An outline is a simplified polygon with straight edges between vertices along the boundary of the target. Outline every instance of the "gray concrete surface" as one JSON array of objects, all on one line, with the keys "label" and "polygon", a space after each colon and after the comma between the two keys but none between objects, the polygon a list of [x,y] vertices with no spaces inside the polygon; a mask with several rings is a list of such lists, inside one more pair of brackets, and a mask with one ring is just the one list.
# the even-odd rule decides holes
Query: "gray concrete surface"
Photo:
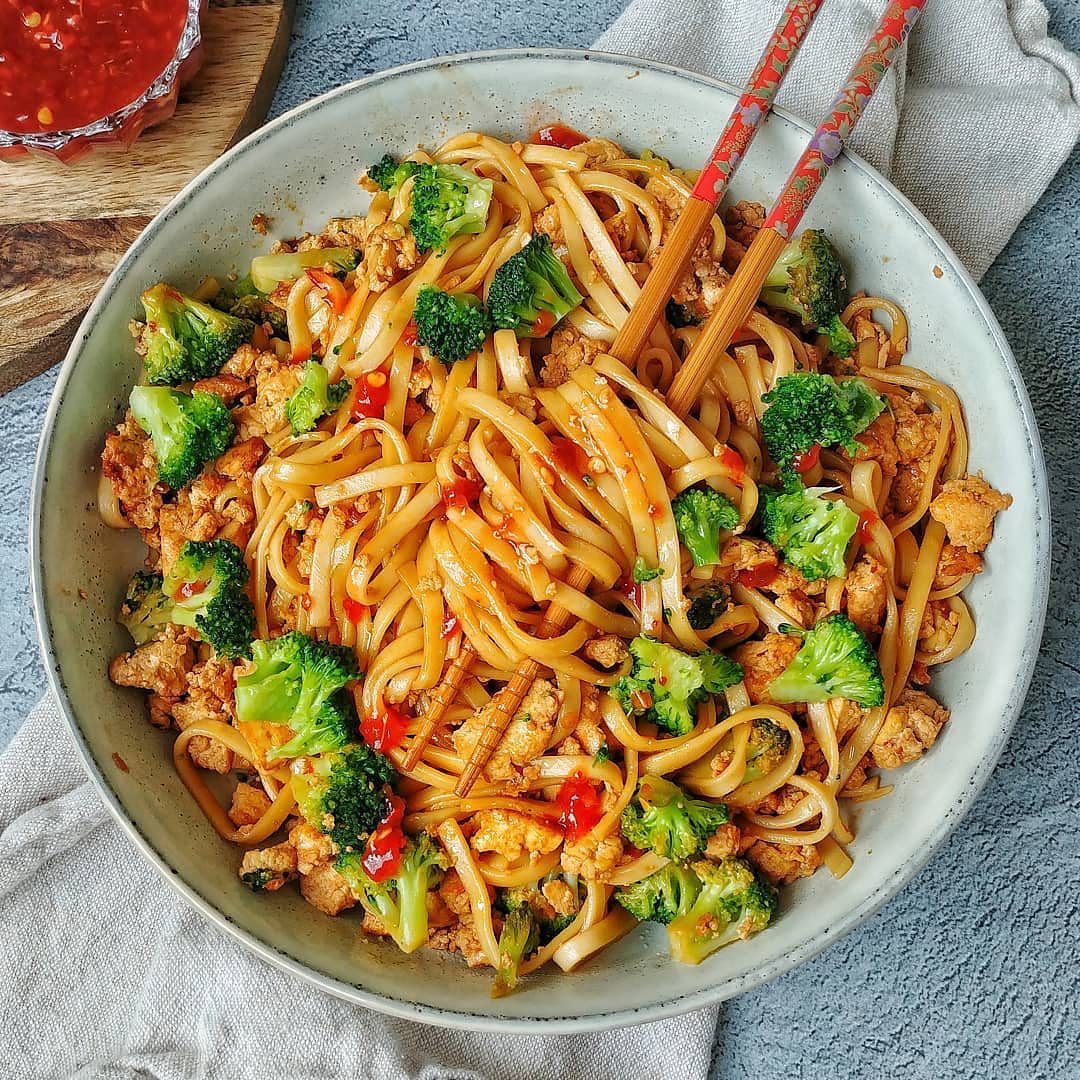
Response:
[{"label": "gray concrete surface", "polygon": [[[972,812],[919,877],[880,914],[821,956],[773,984],[727,1005],[721,1012],[713,1076],[735,1078],[900,1075],[913,1080],[971,1077],[1080,1077],[1080,1012],[1075,991],[1080,939],[1076,885],[1080,878],[1079,805],[1074,746],[1080,729],[1080,611],[1075,584],[1080,577],[1080,435],[1078,429],[1080,310],[1080,155],[1077,151],[983,281],[984,290],[1012,343],[1033,399],[1049,468],[1055,517],[1054,570],[1045,640],[1026,707],[1002,761]],[[303,0],[289,59],[273,111],[277,112],[359,75],[405,61],[473,49],[531,44],[588,45],[622,8],[621,0],[596,0],[583,8],[573,0],[509,1],[496,9],[480,0],[408,0],[390,9],[369,0]],[[5,745],[45,686],[29,610],[26,538],[28,492],[37,436],[55,376],[50,371],[4,398],[0,418],[6,462],[0,472],[0,621],[8,644],[0,652],[0,746]],[[1049,0],[1053,32],[1074,49],[1080,48],[1080,7],[1072,0]]]}]

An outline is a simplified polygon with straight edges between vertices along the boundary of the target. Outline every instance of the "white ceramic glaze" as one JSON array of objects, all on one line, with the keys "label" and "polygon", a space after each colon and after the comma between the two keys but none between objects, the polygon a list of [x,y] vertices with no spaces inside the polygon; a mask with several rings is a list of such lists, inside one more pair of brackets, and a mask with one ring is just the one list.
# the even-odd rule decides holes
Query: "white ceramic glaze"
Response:
[{"label": "white ceramic glaze", "polygon": [[[954,716],[930,755],[898,776],[895,793],[859,812],[854,869],[838,883],[824,871],[785,893],[782,915],[770,930],[693,968],[668,962],[662,929],[642,927],[572,976],[552,973],[530,980],[527,991],[493,1001],[488,976],[444,955],[422,951],[410,957],[359,934],[354,912],[335,920],[320,915],[289,888],[272,896],[253,896],[235,878],[239,852],[215,837],[169,764],[169,739],[147,725],[143,694],[114,688],[106,678],[106,662],[129,643],[113,619],[127,578],[143,557],[137,536],[108,531],[95,513],[96,469],[103,431],[119,417],[138,367],[125,323],[136,314],[139,290],[162,277],[189,287],[205,274],[243,267],[264,242],[247,225],[256,209],[271,215],[276,235],[316,227],[328,216],[361,212],[364,198],[354,182],[362,166],[387,150],[399,153],[465,129],[480,129],[515,138],[551,119],[695,166],[702,161],[735,100],[731,88],[663,66],[592,53],[530,50],[441,59],[376,75],[314,100],[255,133],[204,172],[161,212],[122,260],[87,315],[62,369],[43,432],[32,506],[32,562],[38,627],[51,682],[90,772],[115,816],[168,881],[212,920],[266,958],[335,994],[399,1016],[454,1027],[571,1032],[650,1020],[710,1004],[759,985],[819,951],[873,912],[914,874],[963,814],[990,773],[1023,701],[1040,639],[1048,574],[1049,522],[1044,467],[1028,400],[1005,338],[971,280],[926,221],[866,164],[847,157],[836,164],[806,223],[826,227],[846,258],[853,286],[893,297],[907,310],[911,326],[910,361],[953,385],[964,401],[972,435],[972,466],[1015,497],[1014,507],[1000,517],[986,569],[969,590],[979,629],[973,649],[939,676],[934,687]],[[733,196],[768,200],[807,139],[806,126],[782,115],[769,120],[733,184]],[[121,772],[111,757],[115,750],[129,766]]]}]

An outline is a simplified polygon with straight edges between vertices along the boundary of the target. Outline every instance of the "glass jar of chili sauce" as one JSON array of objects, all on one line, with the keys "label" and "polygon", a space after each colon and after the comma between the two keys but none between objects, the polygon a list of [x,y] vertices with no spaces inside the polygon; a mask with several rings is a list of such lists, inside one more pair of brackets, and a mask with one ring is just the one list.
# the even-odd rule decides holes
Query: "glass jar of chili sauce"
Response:
[{"label": "glass jar of chili sauce", "polygon": [[0,0],[0,161],[19,161],[32,154],[70,161],[97,145],[127,146],[147,127],[173,114],[180,85],[194,74],[201,60],[200,20],[207,0]]}]

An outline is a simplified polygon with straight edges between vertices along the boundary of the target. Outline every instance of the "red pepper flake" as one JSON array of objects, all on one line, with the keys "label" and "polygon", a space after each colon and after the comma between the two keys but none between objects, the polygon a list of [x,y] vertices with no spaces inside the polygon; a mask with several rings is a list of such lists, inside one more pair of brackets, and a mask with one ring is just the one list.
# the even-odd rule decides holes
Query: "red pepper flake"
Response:
[{"label": "red pepper flake", "polygon": [[306,275],[323,294],[323,298],[334,313],[338,315],[343,313],[348,303],[348,294],[343,283],[331,273],[318,268],[307,268]]},{"label": "red pepper flake", "polygon": [[449,638],[459,630],[460,624],[456,615],[452,612],[448,612],[444,619],[440,633],[440,636],[443,640]]},{"label": "red pepper flake", "polygon": [[643,712],[652,707],[653,703],[652,695],[648,691],[642,690],[635,690],[631,692],[630,699],[631,704],[635,711]]},{"label": "red pepper flake", "polygon": [[410,319],[406,325],[401,337],[402,343],[409,347],[413,347],[417,346],[419,342],[418,335],[418,328],[414,319]]},{"label": "red pepper flake", "polygon": [[407,715],[387,704],[379,712],[364,716],[360,722],[360,733],[365,743],[374,749],[384,752],[397,748],[403,742],[410,719]]},{"label": "red pepper flake", "polygon": [[792,467],[800,474],[805,474],[812,470],[819,462],[821,451],[821,444],[814,443],[806,452],[800,454],[796,454],[792,460]]},{"label": "red pepper flake", "polygon": [[587,141],[587,137],[574,129],[562,124],[555,124],[542,127],[530,136],[529,142],[534,144],[554,146],[566,149],[570,149],[582,143]]},{"label": "red pepper flake", "polygon": [[559,823],[569,841],[574,842],[586,834],[599,822],[603,815],[603,809],[599,792],[580,770],[567,778],[560,787],[556,796],[556,802],[560,809]]},{"label": "red pepper flake", "polygon": [[440,485],[440,494],[445,507],[449,509],[465,509],[478,498],[484,486],[478,481],[467,477],[460,477],[447,486]]},{"label": "red pepper flake", "polygon": [[768,587],[776,580],[780,572],[777,565],[765,563],[749,569],[742,570],[738,573],[737,578],[740,584],[747,588],[756,589]]},{"label": "red pepper flake", "polygon": [[624,576],[615,584],[615,590],[623,594],[634,604],[640,606],[640,585],[634,582],[630,576]]},{"label": "red pepper flake", "polygon": [[114,751],[111,755],[112,760],[118,769],[125,773],[130,772],[129,767],[126,762],[119,753]]},{"label": "red pepper flake", "polygon": [[208,582],[195,580],[197,581],[184,582],[179,585],[174,596],[175,600],[188,599],[201,593],[207,588]]},{"label": "red pepper flake", "polygon": [[381,367],[362,375],[357,379],[351,411],[354,419],[379,418],[383,416],[390,394],[389,372]]},{"label": "red pepper flake", "polygon": [[531,336],[536,337],[546,337],[555,325],[556,321],[554,314],[546,310],[541,310],[530,329]]},{"label": "red pepper flake", "polygon": [[401,854],[406,842],[406,838],[400,826],[404,816],[404,804],[403,799],[389,792],[386,797],[388,805],[387,811],[380,823],[368,840],[361,861],[366,872],[373,881],[380,882],[395,875],[400,867]]},{"label": "red pepper flake", "polygon": [[732,480],[741,487],[745,478],[745,462],[739,453],[730,447],[724,446],[719,456],[720,463],[728,472]]},{"label": "red pepper flake", "polygon": [[871,542],[873,538],[873,530],[880,519],[875,511],[867,509],[860,513],[858,526],[856,532],[856,536],[859,542],[865,546]]},{"label": "red pepper flake", "polygon": [[359,602],[348,596],[343,599],[343,608],[346,618],[351,622],[355,624],[362,620],[369,611],[368,605]]}]

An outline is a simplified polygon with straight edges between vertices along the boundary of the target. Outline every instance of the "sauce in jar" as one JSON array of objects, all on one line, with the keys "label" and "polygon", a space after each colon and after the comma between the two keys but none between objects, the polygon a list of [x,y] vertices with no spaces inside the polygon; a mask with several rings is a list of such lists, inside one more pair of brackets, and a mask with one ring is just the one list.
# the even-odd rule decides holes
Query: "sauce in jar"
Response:
[{"label": "sauce in jar", "polygon": [[20,133],[68,130],[83,127],[136,101],[173,60],[188,17],[189,0],[0,0],[0,129]]}]

